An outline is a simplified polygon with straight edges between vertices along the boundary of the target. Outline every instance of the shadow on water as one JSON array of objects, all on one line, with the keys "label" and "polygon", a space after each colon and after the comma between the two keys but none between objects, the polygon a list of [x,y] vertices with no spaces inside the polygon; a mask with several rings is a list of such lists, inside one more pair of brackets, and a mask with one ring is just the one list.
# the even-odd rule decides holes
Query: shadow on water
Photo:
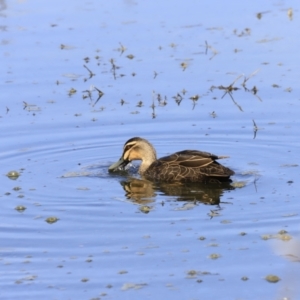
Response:
[{"label": "shadow on water", "polygon": [[154,202],[157,195],[161,195],[174,197],[176,201],[194,201],[202,203],[208,205],[217,205],[221,203],[221,198],[225,191],[236,189],[228,183],[216,184],[203,184],[199,183],[197,184],[165,183],[155,183],[144,179],[140,179],[129,177],[128,179],[120,182],[125,192],[126,198],[131,201],[138,204],[142,204]]}]

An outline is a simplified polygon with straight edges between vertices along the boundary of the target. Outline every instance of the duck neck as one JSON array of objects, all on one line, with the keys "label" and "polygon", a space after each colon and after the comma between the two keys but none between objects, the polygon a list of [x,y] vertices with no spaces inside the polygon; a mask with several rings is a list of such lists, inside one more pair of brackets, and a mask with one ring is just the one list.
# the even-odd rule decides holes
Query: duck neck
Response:
[{"label": "duck neck", "polygon": [[154,148],[152,147],[151,146],[151,151],[149,151],[149,148],[146,152],[145,150],[145,155],[143,155],[143,157],[139,170],[139,172],[141,175],[145,173],[146,171],[155,160],[156,162],[156,152]]},{"label": "duck neck", "polygon": [[145,173],[146,171],[155,160],[151,160],[153,161],[142,161],[142,162],[139,168],[139,172],[141,175]]}]

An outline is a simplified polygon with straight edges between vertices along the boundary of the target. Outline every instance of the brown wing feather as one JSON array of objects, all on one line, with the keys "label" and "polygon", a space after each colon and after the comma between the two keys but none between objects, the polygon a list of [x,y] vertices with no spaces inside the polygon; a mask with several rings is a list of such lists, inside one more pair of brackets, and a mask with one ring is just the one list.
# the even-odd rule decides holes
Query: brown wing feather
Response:
[{"label": "brown wing feather", "polygon": [[164,157],[159,159],[159,161],[162,161],[169,164],[170,165],[179,165],[184,166],[190,168],[201,168],[209,165],[219,158],[219,157],[213,154],[207,152],[203,152],[194,150],[187,150],[183,151],[177,152],[169,156]]},{"label": "brown wing feather", "polygon": [[164,181],[181,181],[198,182],[211,181],[211,179],[218,178],[217,180],[228,180],[230,176],[235,173],[231,170],[223,166],[214,160],[222,158],[210,153],[193,150],[184,150],[159,159],[152,164],[148,169],[145,174],[146,177]]}]

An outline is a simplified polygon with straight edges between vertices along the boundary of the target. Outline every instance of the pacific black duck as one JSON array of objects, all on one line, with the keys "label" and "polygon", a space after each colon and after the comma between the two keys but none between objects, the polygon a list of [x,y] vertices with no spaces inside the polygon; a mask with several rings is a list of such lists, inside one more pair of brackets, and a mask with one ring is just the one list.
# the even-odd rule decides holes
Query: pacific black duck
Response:
[{"label": "pacific black duck", "polygon": [[113,164],[109,168],[110,172],[125,168],[128,163],[134,160],[141,160],[142,162],[139,169],[139,173],[146,178],[153,181],[174,182],[196,182],[213,183],[226,182],[230,181],[230,176],[234,174],[234,171],[220,164],[216,160],[218,159],[227,158],[227,156],[217,156],[211,153],[194,150],[185,150],[157,159],[155,150],[151,143],[142,138],[135,137],[130,139],[124,144],[123,153],[119,161]]}]

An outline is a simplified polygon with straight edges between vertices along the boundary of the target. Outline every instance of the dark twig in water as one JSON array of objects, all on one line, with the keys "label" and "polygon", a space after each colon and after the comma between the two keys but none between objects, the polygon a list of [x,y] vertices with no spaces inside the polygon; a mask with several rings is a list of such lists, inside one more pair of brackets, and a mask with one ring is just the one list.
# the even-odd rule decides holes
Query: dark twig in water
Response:
[{"label": "dark twig in water", "polygon": [[90,98],[91,101],[92,99],[92,94],[91,90],[85,90],[81,93],[87,93],[87,95],[83,95],[83,99],[88,98],[86,97]]},{"label": "dark twig in water", "polygon": [[95,90],[98,92],[98,97],[95,102],[92,106],[94,107],[96,104],[104,94],[103,92],[96,87],[94,86],[93,86],[88,90],[83,91],[83,93],[87,93],[87,95],[83,95],[83,99],[88,98],[92,101],[93,101],[92,96],[92,91]]},{"label": "dark twig in water", "polygon": [[98,97],[94,104],[93,103],[93,107],[94,107],[104,94],[103,92],[96,87],[94,85],[94,89],[98,92]]},{"label": "dark twig in water", "polygon": [[158,92],[157,97],[157,99],[159,103],[160,104],[162,100],[161,101],[161,96]]},{"label": "dark twig in water", "polygon": [[152,96],[152,101],[153,99],[151,107],[152,109],[152,119],[155,119],[156,118],[155,107],[156,107],[155,104],[155,91],[153,91]]},{"label": "dark twig in water", "polygon": [[218,53],[219,52],[212,47],[212,46],[207,43],[207,41],[205,41],[206,48],[205,52],[206,56],[209,48],[212,52],[213,54],[213,56],[209,58],[209,60],[213,59],[215,55],[216,56]]},{"label": "dark twig in water", "polygon": [[193,111],[199,98],[199,95],[195,95],[189,98],[190,99],[193,101]]},{"label": "dark twig in water", "polygon": [[166,106],[167,104],[167,97],[165,96],[163,101],[162,101],[158,104],[161,106]]},{"label": "dark twig in water", "polygon": [[247,90],[250,92],[261,102],[262,102],[262,100],[257,94],[258,90],[255,85],[251,90]]},{"label": "dark twig in water", "polygon": [[120,55],[121,55],[128,49],[120,43],[118,44],[120,44],[120,48],[116,49],[119,51],[120,51]]},{"label": "dark twig in water", "polygon": [[234,100],[233,96],[233,92],[239,90],[240,88],[234,86],[237,81],[242,77],[244,77],[242,84],[241,84],[246,92],[251,92],[254,96],[258,98],[258,100],[262,102],[261,98],[257,95],[258,90],[256,86],[252,86],[254,87],[252,89],[248,89],[246,85],[246,84],[250,78],[257,74],[257,71],[258,73],[259,69],[257,69],[247,77],[243,75],[239,75],[229,86],[222,86],[224,85],[217,86],[213,86],[209,89],[212,91],[215,89],[223,90],[225,91],[221,98],[222,99],[228,94],[233,102],[239,109],[241,111],[243,111],[242,107]]},{"label": "dark twig in water", "polygon": [[87,69],[89,73],[89,78],[85,78],[84,81],[88,81],[87,80],[92,78],[92,77],[96,75],[85,65],[82,66]]},{"label": "dark twig in water", "polygon": [[253,139],[257,138],[256,137],[256,134],[258,130],[261,130],[265,128],[261,128],[257,126],[255,121],[253,120],[252,119],[253,123],[253,127],[254,135]]},{"label": "dark twig in water", "polygon": [[219,208],[214,210],[210,210],[210,213],[206,214],[210,217],[211,220],[213,217],[220,216],[219,210],[221,210],[220,206],[218,205]]},{"label": "dark twig in water", "polygon": [[242,76],[243,75],[239,75],[234,81],[233,83],[232,83],[228,86],[227,87],[223,86],[219,86],[218,88],[222,90],[225,90],[225,92],[223,96],[221,98],[223,99],[227,93],[231,96],[231,94],[234,90],[235,91],[240,89],[236,87],[234,87],[234,85]]},{"label": "dark twig in water", "polygon": [[254,183],[255,189],[257,193],[257,187],[256,182],[258,181],[258,177],[255,176]]},{"label": "dark twig in water", "polygon": [[113,59],[110,59],[111,66],[112,66],[111,70],[113,74],[114,79],[116,79],[116,70],[120,68],[119,67],[115,65],[115,63]]},{"label": "dark twig in water", "polygon": [[253,120],[253,124],[254,128],[253,126],[254,135],[253,139],[257,138],[256,137],[257,132],[259,129],[256,124],[253,118],[252,122]]},{"label": "dark twig in water", "polygon": [[244,77],[244,81],[243,81],[242,85],[245,91],[250,92],[257,98],[258,98],[258,100],[262,102],[261,98],[257,95],[258,90],[256,86],[255,85],[252,89],[248,89],[246,85],[246,82],[257,73],[259,72],[259,69],[257,69],[257,70],[250,74],[249,77]]},{"label": "dark twig in water", "polygon": [[171,97],[175,99],[175,102],[177,103],[178,107],[183,99],[183,97],[179,94],[181,93],[177,93],[177,94],[178,95]]},{"label": "dark twig in water", "polygon": [[270,11],[263,11],[265,12],[260,12],[256,14],[256,17],[260,20],[261,19],[263,14],[270,13]]},{"label": "dark twig in water", "polygon": [[[242,108],[234,99],[231,92],[228,93],[231,98],[233,102],[239,109],[239,110],[243,112],[243,109]],[[224,95],[225,97],[225,94]]]},{"label": "dark twig in water", "polygon": [[232,95],[233,91],[239,90],[239,88],[235,87],[234,88],[234,84],[244,75],[240,75],[228,86],[224,86],[222,85],[217,87],[213,86],[212,85],[211,90],[217,88],[221,90],[225,90],[225,92],[221,98],[222,99],[224,98],[226,94],[230,94],[229,95],[234,103],[239,109],[241,111],[243,111],[242,107],[235,101]]},{"label": "dark twig in water", "polygon": [[256,70],[247,77],[245,75],[244,80],[243,82],[242,85],[245,89],[247,89],[246,86],[246,82],[257,73],[259,72],[259,69]]}]

